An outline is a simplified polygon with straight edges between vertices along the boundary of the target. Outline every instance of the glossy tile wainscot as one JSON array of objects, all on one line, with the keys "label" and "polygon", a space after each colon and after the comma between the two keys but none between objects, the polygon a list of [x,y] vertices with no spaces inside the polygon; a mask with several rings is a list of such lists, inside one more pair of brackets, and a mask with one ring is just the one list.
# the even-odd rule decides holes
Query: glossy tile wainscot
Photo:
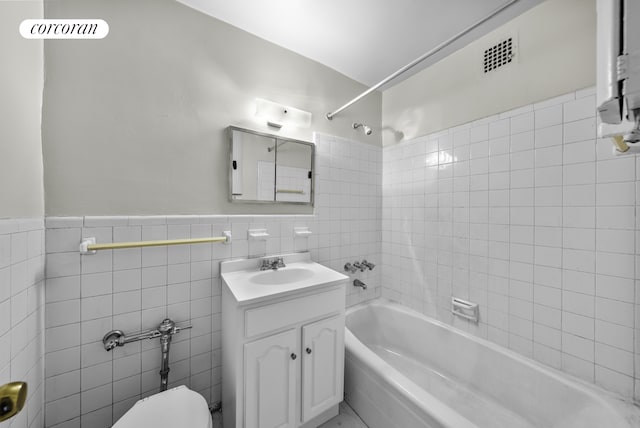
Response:
[{"label": "glossy tile wainscot", "polygon": [[11,420],[0,423],[0,427],[21,427],[38,428],[43,427],[45,394],[44,381],[44,325],[45,311],[44,298],[45,292],[44,271],[45,267],[44,250],[44,222],[42,218],[28,218],[24,219],[0,219],[0,369],[0,385],[13,381],[26,381],[28,385],[28,394],[24,410]]},{"label": "glossy tile wainscot", "polygon": [[[549,365],[631,398],[640,399],[640,348],[637,271],[639,243],[637,208],[639,203],[638,156],[614,156],[611,141],[596,138],[595,90],[590,88],[537,103],[384,149],[383,202],[383,295]],[[451,295],[480,303],[480,323],[476,326],[452,317],[449,309]]]}]

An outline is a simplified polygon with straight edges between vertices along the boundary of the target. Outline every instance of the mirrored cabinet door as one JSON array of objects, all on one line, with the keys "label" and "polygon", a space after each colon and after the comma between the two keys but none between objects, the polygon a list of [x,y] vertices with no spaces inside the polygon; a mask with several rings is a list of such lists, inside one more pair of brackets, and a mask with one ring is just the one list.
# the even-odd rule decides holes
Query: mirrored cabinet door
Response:
[{"label": "mirrored cabinet door", "polygon": [[260,201],[273,201],[275,197],[275,167],[276,155],[275,151],[276,139],[265,136],[232,129],[231,188],[231,200]]},{"label": "mirrored cabinet door", "polygon": [[311,203],[311,197],[312,165],[311,166],[312,152],[312,146],[295,142],[287,141],[282,141],[278,143],[276,170],[276,176],[275,197],[276,201],[288,202]]},{"label": "mirrored cabinet door", "polygon": [[230,162],[229,166],[230,188],[230,198],[232,202],[287,203],[313,205],[313,173],[314,151],[315,147],[312,143],[295,140],[235,127],[229,127],[230,141]]}]

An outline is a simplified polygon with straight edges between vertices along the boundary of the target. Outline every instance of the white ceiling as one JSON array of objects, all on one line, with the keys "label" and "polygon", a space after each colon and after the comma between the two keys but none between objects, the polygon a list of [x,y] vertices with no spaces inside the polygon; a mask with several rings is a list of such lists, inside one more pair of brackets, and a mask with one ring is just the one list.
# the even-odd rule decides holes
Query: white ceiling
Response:
[{"label": "white ceiling", "polygon": [[[177,0],[191,7],[332,68],[355,80],[370,86],[376,83],[504,4],[506,0],[270,0]],[[441,58],[544,0],[521,0],[431,60],[416,68],[414,72]]]}]

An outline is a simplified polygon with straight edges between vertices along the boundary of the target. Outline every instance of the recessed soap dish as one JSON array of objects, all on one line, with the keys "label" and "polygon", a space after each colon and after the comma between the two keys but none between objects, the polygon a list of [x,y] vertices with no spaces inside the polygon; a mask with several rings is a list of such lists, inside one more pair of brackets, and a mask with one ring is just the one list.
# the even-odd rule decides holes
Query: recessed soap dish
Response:
[{"label": "recessed soap dish", "polygon": [[460,298],[452,297],[451,312],[455,315],[473,322],[477,324],[479,321],[479,305],[476,303],[469,302]]},{"label": "recessed soap dish", "polygon": [[268,230],[263,228],[261,229],[248,229],[247,234],[248,241],[249,240],[265,240],[271,235],[266,231]]},{"label": "recessed soap dish", "polygon": [[294,230],[294,236],[297,238],[301,238],[308,237],[313,234],[309,227],[295,227]]}]

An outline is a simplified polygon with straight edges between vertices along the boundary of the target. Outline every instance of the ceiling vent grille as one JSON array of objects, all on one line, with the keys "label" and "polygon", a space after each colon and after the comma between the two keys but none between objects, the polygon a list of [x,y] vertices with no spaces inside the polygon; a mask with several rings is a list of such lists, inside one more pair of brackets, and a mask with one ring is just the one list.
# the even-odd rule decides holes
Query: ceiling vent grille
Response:
[{"label": "ceiling vent grille", "polygon": [[515,42],[513,37],[509,37],[484,50],[483,65],[484,75],[492,71],[507,65],[514,61],[515,53]]}]

